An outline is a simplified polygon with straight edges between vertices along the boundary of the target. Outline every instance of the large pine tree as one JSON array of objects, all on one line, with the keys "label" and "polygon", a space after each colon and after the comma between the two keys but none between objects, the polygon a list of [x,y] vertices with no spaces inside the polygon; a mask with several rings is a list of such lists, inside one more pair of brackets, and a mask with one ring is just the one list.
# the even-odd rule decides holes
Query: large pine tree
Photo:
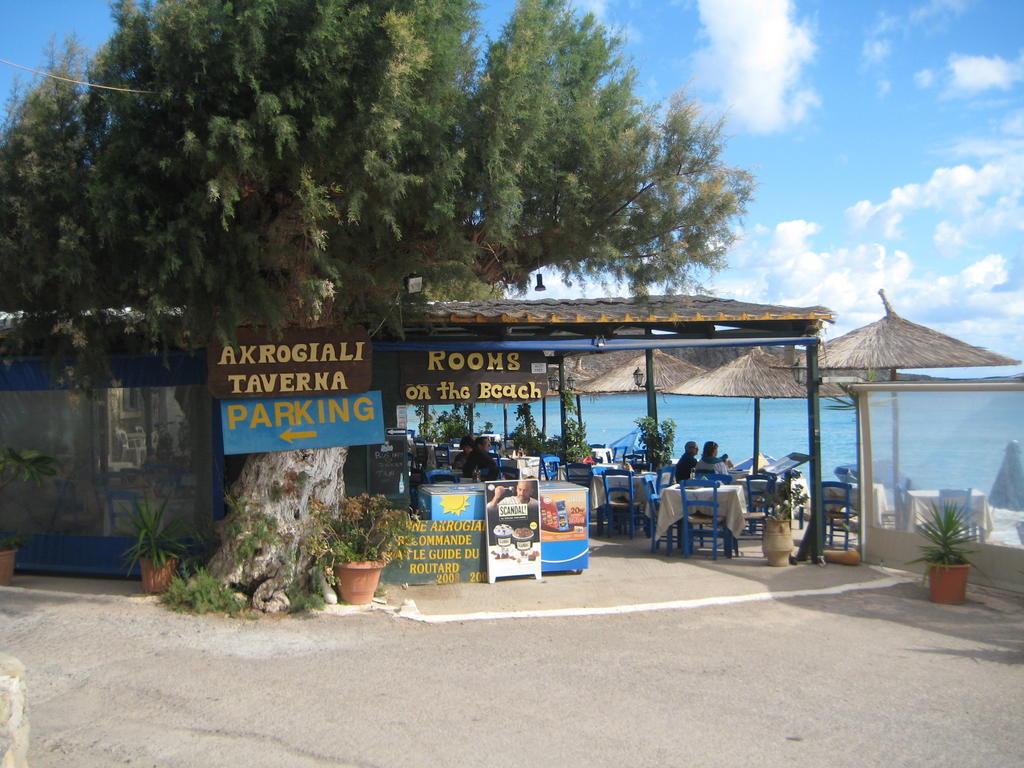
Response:
[{"label": "large pine tree", "polygon": [[[547,265],[570,279],[625,279],[638,294],[657,283],[686,287],[694,265],[716,268],[732,241],[731,224],[744,208],[753,184],[748,174],[723,163],[720,124],[702,121],[695,106],[680,98],[661,110],[636,96],[634,70],[622,59],[620,43],[589,16],[576,17],[565,0],[522,0],[496,41],[480,46],[473,0],[160,0],[153,4],[114,3],[115,33],[93,59],[84,63],[72,47],[52,61],[54,71],[123,90],[88,88],[48,79],[15,99],[0,142],[0,311],[19,314],[8,348],[76,355],[82,376],[130,341],[141,348],[202,348],[211,337],[229,340],[240,323],[274,327],[371,321],[372,329],[396,324],[402,276],[422,272],[438,297],[523,288],[530,272]],[[221,576],[257,591],[256,604],[271,611],[286,606],[285,588],[309,578],[303,536],[309,494],[331,503],[341,496],[344,449],[274,453],[249,462],[238,490],[280,522],[284,543],[259,563],[236,564],[229,541],[219,557]],[[270,481],[294,472],[312,477],[300,497],[282,505],[269,497]]]}]

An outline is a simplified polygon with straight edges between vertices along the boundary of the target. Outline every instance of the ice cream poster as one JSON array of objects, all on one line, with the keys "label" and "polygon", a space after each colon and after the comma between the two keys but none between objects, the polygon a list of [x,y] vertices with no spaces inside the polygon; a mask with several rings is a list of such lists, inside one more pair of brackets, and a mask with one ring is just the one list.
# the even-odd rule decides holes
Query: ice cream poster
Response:
[{"label": "ice cream poster", "polygon": [[486,558],[489,582],[494,583],[497,578],[530,575],[541,578],[541,557],[539,483],[535,478],[485,483],[485,512],[487,549]]}]

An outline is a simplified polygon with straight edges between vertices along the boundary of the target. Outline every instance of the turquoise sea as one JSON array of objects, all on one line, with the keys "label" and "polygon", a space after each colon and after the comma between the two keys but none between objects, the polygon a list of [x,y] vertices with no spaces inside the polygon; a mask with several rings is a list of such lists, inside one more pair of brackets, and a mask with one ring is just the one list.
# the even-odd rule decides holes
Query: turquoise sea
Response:
[{"label": "turquoise sea", "polygon": [[[671,418],[675,423],[676,440],[674,453],[678,458],[686,441],[693,440],[700,444],[713,439],[735,464],[752,456],[754,409],[753,399],[658,395],[658,422]],[[777,458],[792,452],[808,453],[807,410],[806,400],[761,400],[761,453]],[[611,443],[634,429],[636,419],[647,415],[646,394],[625,394],[581,398],[583,419],[589,443]],[[831,480],[834,466],[857,463],[855,416],[854,410],[829,410],[821,401],[821,435],[824,474]],[[505,433],[503,410],[500,405],[482,404],[477,406],[476,431],[481,432],[486,422],[492,422],[494,432]],[[548,434],[558,434],[560,430],[558,401],[552,397],[547,400]],[[515,406],[508,406],[508,431],[515,429]],[[534,403],[533,412],[538,425],[542,423],[541,403]],[[409,427],[418,426],[412,418]]]},{"label": "turquoise sea", "polygon": [[[1006,395],[928,401],[915,409],[916,396],[903,396],[901,436],[915,448],[901,469],[914,478],[914,487],[973,487],[989,494],[1008,441],[1024,439],[1024,421],[1016,399],[1004,402]],[[658,395],[658,422],[668,419],[675,421],[675,456],[681,455],[685,442],[692,439],[700,445],[714,439],[736,464],[752,456],[754,408],[753,399]],[[761,400],[761,453],[776,458],[792,452],[809,453],[806,400],[789,399]],[[611,443],[635,429],[635,421],[648,413],[645,394],[623,394],[581,398],[582,412],[589,443]],[[829,408],[830,401],[822,398],[820,407],[822,480],[836,480],[835,467],[857,463],[856,416],[854,410]],[[508,426],[506,431],[501,405],[478,405],[475,430],[502,433],[515,429],[515,406],[507,407]],[[995,527],[993,538],[1012,545],[1020,545],[1015,523],[1024,519],[1024,513],[993,508]],[[552,397],[546,402],[548,434],[560,433],[558,401]],[[880,417],[875,440],[882,446],[892,442],[886,419]],[[542,421],[541,403],[533,404],[533,414],[539,426]],[[934,419],[935,406],[940,405],[945,419]],[[418,426],[412,412],[409,427]],[[493,429],[484,429],[488,421]]]}]

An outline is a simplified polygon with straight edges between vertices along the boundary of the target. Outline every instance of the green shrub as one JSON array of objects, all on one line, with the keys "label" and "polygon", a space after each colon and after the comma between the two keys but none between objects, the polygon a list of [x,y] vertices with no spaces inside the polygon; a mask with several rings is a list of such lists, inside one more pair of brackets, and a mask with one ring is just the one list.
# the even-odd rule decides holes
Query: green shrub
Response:
[{"label": "green shrub", "polygon": [[202,614],[209,613],[224,613],[236,618],[246,606],[246,602],[238,597],[232,589],[208,573],[205,568],[199,568],[188,580],[177,574],[173,576],[166,592],[161,595],[161,601],[173,611]]}]

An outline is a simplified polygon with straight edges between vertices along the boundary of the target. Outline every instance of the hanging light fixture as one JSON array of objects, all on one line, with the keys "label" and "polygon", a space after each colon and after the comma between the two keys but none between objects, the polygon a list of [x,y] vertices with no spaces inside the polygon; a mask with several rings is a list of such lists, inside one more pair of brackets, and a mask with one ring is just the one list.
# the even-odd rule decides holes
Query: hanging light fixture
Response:
[{"label": "hanging light fixture", "polygon": [[543,277],[542,273],[538,271],[536,278],[535,292],[545,291],[546,288],[543,282]]},{"label": "hanging light fixture", "polygon": [[558,386],[559,383],[557,375],[552,374],[548,376],[549,390],[554,391],[558,391],[559,387]]},{"label": "hanging light fixture", "polygon": [[424,279],[422,275],[416,274],[409,274],[404,279],[404,283],[407,294],[413,294],[422,292],[424,287]]},{"label": "hanging light fixture", "polygon": [[642,388],[644,385],[644,375],[639,368],[638,366],[632,374],[634,382],[637,388]]},{"label": "hanging light fixture", "polygon": [[570,374],[566,379],[566,385],[568,390],[571,391],[575,390],[576,381],[574,377]]}]

